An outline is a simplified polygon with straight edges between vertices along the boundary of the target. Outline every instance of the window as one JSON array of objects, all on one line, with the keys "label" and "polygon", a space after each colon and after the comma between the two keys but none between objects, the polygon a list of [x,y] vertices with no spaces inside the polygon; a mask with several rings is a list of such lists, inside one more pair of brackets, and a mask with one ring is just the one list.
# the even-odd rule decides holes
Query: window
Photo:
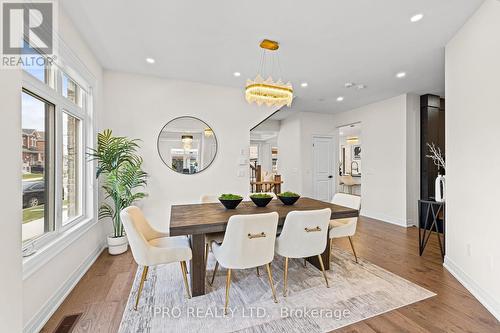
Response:
[{"label": "window", "polygon": [[62,205],[63,209],[62,214],[62,224],[65,225],[76,217],[81,216],[81,199],[79,167],[81,161],[80,140],[80,120],[77,118],[63,111],[62,120],[62,130],[63,134],[62,141],[62,164],[63,182]]},{"label": "window", "polygon": [[[47,62],[42,61],[43,59],[39,53],[37,57],[27,57],[25,62],[23,62],[23,70],[31,75],[31,76],[53,88],[55,87],[55,77],[54,72],[52,66]],[[27,42],[24,42],[23,54],[27,54],[28,46]]]},{"label": "window", "polygon": [[49,103],[38,97],[23,91],[22,96],[22,164],[23,171],[22,178],[22,199],[23,209],[22,232],[22,240],[25,241],[36,238],[47,232],[54,230],[54,224],[51,215],[53,203],[49,194],[51,188],[51,158],[52,156],[50,140],[47,141],[53,129],[53,125],[54,105]]},{"label": "window", "polygon": [[92,147],[86,140],[86,133],[91,129],[87,107],[91,97],[86,87],[86,83],[81,80],[76,80],[67,75],[65,70],[54,64],[47,67],[35,65],[24,67],[22,101],[22,168],[23,208],[22,231],[23,250],[26,256],[33,250],[42,246],[76,224],[91,217],[92,208],[86,209],[86,204],[92,197],[92,191],[85,191],[85,176],[91,174],[91,165],[84,161],[85,147]]},{"label": "window", "polygon": [[80,106],[81,106],[81,88],[70,78],[65,74],[63,74],[62,77],[62,92],[63,96],[67,98],[67,99]]}]

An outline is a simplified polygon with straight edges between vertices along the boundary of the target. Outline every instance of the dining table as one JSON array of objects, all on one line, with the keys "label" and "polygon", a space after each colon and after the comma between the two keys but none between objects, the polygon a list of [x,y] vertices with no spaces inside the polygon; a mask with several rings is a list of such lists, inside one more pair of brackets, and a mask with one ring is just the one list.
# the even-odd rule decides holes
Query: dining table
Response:
[{"label": "dining table", "polygon": [[[192,250],[192,258],[190,264],[190,278],[192,295],[195,296],[205,295],[205,235],[211,233],[224,232],[230,217],[234,215],[240,215],[257,214],[273,212],[277,212],[279,216],[278,224],[279,228],[284,224],[287,214],[292,211],[301,211],[322,209],[327,208],[331,208],[331,219],[357,217],[359,213],[358,210],[306,197],[301,197],[294,205],[284,205],[279,199],[274,199],[265,207],[258,207],[251,201],[244,201],[239,204],[236,209],[227,209],[220,203],[210,203],[190,204],[172,205],[171,209],[170,228],[170,236],[177,236],[185,235],[189,237]],[[322,259],[326,270],[330,270],[330,242],[326,240],[326,248],[322,255]],[[311,257],[306,260],[319,269],[321,268],[317,257]]]}]

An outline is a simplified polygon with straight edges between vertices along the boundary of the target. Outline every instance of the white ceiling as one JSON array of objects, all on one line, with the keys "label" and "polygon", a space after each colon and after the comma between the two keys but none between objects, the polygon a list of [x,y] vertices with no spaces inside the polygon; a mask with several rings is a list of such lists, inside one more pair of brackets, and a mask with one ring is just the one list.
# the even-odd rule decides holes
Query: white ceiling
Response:
[{"label": "white ceiling", "polygon": [[[315,1],[265,0],[242,1],[230,0],[206,1],[185,0],[179,1],[144,0],[140,1],[106,0],[63,0],[62,4],[105,68],[110,69],[213,84],[243,88],[246,78],[253,78],[257,72],[261,55],[258,45],[263,37],[280,41],[279,55],[284,80],[290,80],[294,86],[296,96],[292,108],[300,111],[337,112],[346,110],[407,92],[444,94],[444,46],[484,0],[319,0]],[[361,90],[344,88],[344,83],[349,81],[366,84],[368,88]],[[426,16],[419,23],[410,23],[410,16],[421,12]],[[407,72],[407,78],[396,79],[395,74],[401,71]],[[145,62],[146,57],[153,57],[157,62],[152,65]],[[346,97],[342,103],[335,102],[339,95]],[[308,88],[300,88],[300,82],[308,82]],[[238,79],[231,74],[236,71],[242,74]]]}]

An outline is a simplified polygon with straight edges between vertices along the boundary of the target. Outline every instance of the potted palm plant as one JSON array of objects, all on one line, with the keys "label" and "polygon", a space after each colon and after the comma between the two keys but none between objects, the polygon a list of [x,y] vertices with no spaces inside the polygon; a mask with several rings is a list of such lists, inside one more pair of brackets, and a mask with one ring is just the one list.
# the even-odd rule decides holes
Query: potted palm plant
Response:
[{"label": "potted palm plant", "polygon": [[99,209],[99,219],[111,218],[113,225],[113,234],[109,235],[107,239],[109,254],[116,255],[126,252],[128,243],[120,216],[120,211],[148,194],[137,190],[147,185],[147,173],[142,170],[143,159],[136,154],[138,148],[137,139],[131,139],[124,137],[117,137],[112,135],[112,131],[108,129],[98,134],[98,142],[97,149],[90,149],[88,155],[91,161],[96,159],[97,163],[96,178],[102,178],[102,188],[106,194],[105,201],[101,205]]}]

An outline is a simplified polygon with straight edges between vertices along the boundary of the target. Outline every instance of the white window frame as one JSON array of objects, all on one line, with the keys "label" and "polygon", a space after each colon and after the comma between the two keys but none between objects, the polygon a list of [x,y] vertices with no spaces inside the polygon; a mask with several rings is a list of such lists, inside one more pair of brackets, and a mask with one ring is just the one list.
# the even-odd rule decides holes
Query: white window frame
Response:
[{"label": "white window frame", "polygon": [[[70,232],[78,232],[78,226],[95,221],[95,204],[97,193],[93,188],[94,183],[93,178],[94,163],[87,163],[86,155],[87,147],[94,147],[94,127],[92,113],[93,98],[92,89],[83,79],[75,79],[69,72],[76,72],[67,66],[53,65],[51,69],[53,78],[47,77],[47,83],[41,81],[23,69],[22,84],[23,89],[55,105],[54,148],[51,152],[53,161],[53,187],[49,193],[54,201],[54,213],[49,215],[54,219],[53,231],[49,231],[34,239],[27,241],[22,244],[23,251],[29,247],[36,251],[33,256],[37,256],[37,252]],[[81,214],[63,225],[62,214],[63,197],[62,192],[63,175],[62,122],[63,112],[79,119],[79,149],[78,186]],[[74,103],[62,95],[62,78],[63,72],[81,88],[86,93],[80,94],[81,106]],[[50,79],[54,79],[54,87],[50,86]]]}]

